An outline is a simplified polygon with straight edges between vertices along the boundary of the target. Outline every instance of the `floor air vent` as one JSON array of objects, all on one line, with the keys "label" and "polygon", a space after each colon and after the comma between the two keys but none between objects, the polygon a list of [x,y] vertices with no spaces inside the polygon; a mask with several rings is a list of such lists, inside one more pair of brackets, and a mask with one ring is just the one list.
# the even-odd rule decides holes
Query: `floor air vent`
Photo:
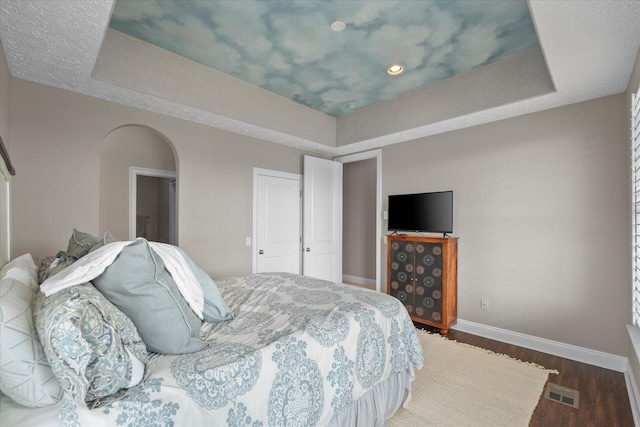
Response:
[{"label": "floor air vent", "polygon": [[564,387],[548,382],[545,389],[543,396],[546,398],[559,403],[578,409],[579,405],[579,392],[575,390]]}]

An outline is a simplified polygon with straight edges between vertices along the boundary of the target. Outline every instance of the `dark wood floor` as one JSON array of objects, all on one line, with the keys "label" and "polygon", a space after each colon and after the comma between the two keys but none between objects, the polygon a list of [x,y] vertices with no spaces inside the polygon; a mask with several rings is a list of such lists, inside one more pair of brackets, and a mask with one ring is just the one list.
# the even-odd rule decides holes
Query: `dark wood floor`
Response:
[{"label": "dark wood floor", "polygon": [[[530,427],[633,427],[634,424],[623,373],[594,366],[500,342],[450,329],[448,338],[511,356],[520,360],[535,363],[550,369],[559,370],[559,375],[549,374],[550,382],[579,391],[579,410],[541,397],[530,423]],[[433,329],[416,325],[428,330]]]}]

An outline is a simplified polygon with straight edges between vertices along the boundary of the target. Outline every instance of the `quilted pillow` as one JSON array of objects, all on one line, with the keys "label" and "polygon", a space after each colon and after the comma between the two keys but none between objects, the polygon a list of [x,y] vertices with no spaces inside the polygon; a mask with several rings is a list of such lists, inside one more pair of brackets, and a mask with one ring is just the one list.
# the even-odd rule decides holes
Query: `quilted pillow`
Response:
[{"label": "quilted pillow", "polygon": [[27,253],[12,260],[3,267],[0,271],[0,278],[13,278],[25,284],[35,293],[39,290],[38,285],[37,268],[31,255]]},{"label": "quilted pillow", "polygon": [[182,296],[174,280],[166,269],[162,260],[151,248],[145,239],[138,239],[131,244],[123,248],[113,263],[99,276],[92,281],[100,292],[134,322],[149,351],[165,354],[181,354],[190,353],[204,349],[209,344],[200,339],[200,329],[202,322],[197,316]]},{"label": "quilted pillow", "polygon": [[41,293],[37,295],[34,304],[34,319],[48,362],[63,388],[66,396],[78,402],[90,402],[110,397],[118,397],[120,391],[135,385],[142,379],[141,374],[132,382],[138,362],[147,363],[148,355],[145,345],[132,322],[88,282],[62,290],[48,297]]},{"label": "quilted pillow", "polygon": [[16,264],[20,264],[24,267],[18,275],[15,262],[11,269],[3,269],[4,273],[14,272],[0,279],[0,390],[18,404],[30,407],[39,407],[53,405],[62,398],[62,389],[47,361],[42,347],[37,335],[32,316],[32,301],[35,293],[26,284],[13,277],[27,277],[30,284],[35,279],[35,265],[31,256],[27,253],[30,264],[23,258]]}]

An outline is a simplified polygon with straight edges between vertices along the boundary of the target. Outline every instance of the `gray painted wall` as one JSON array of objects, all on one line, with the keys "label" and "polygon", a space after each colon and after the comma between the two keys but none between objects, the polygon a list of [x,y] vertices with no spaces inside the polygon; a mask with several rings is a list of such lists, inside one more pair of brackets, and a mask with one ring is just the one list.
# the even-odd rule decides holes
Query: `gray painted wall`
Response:
[{"label": "gray painted wall", "polygon": [[[628,117],[624,95],[618,95],[383,148],[383,201],[389,193],[452,189],[455,193],[454,234],[460,237],[459,270],[459,318],[623,356],[629,351],[624,325],[630,321],[629,285],[630,281],[628,169]],[[253,166],[301,174],[302,151],[16,79],[11,79],[10,152],[18,173],[13,181],[13,254],[51,255],[64,248],[73,227],[99,234],[99,160],[102,141],[114,129],[127,124],[142,124],[156,129],[174,144],[178,165],[179,244],[214,278],[251,272],[251,257],[244,238],[251,235],[252,172]],[[490,310],[480,311],[480,298],[490,299]]]},{"label": "gray painted wall", "polygon": [[[626,101],[623,95],[617,95],[382,148],[383,200],[386,205],[387,194],[445,190],[454,190],[454,235],[459,237],[458,278],[458,317],[469,321],[619,355],[627,355],[626,325],[630,320],[630,292],[628,152]],[[480,310],[480,298],[490,299],[490,310]]]},{"label": "gray painted wall", "polygon": [[376,281],[376,163],[376,159],[369,159],[343,164],[343,274]]},{"label": "gray painted wall", "polygon": [[9,126],[10,82],[11,78],[3,48],[0,42],[0,135],[4,142],[6,148],[9,149]]},{"label": "gray painted wall", "polygon": [[12,254],[30,252],[34,257],[52,255],[65,248],[73,227],[97,235],[107,232],[99,226],[100,151],[104,140],[113,130],[125,125],[136,124],[153,128],[171,142],[176,152],[178,180],[178,244],[206,271],[216,278],[251,273],[250,247],[245,246],[245,238],[251,235],[253,166],[301,174],[303,152],[297,149],[262,141],[220,130],[17,79],[11,79],[11,156],[21,170],[12,183],[14,197]]},{"label": "gray painted wall", "polygon": [[[630,111],[631,101],[631,94],[637,92],[640,85],[640,48],[639,48],[634,68],[625,94],[627,101],[627,115],[629,123],[631,119]],[[627,347],[629,348],[628,353],[629,361],[633,371],[631,373],[634,377],[636,385],[640,384],[640,348],[635,348],[630,339]],[[632,212],[630,208],[627,224],[632,224]],[[631,175],[629,173],[627,186],[631,189]],[[631,150],[629,147],[629,169],[631,162]],[[629,125],[629,142],[631,139],[631,128]],[[636,406],[640,407],[640,402],[636,402]],[[640,400],[640,395],[635,397]],[[631,227],[628,233],[631,234]]]},{"label": "gray painted wall", "polygon": [[167,141],[157,132],[145,126],[123,126],[108,134],[101,145],[100,158],[100,173],[99,178],[100,186],[99,203],[100,209],[99,218],[99,226],[100,232],[110,231],[120,240],[129,239],[130,167],[153,169],[167,171],[176,171],[176,161],[173,150]]}]

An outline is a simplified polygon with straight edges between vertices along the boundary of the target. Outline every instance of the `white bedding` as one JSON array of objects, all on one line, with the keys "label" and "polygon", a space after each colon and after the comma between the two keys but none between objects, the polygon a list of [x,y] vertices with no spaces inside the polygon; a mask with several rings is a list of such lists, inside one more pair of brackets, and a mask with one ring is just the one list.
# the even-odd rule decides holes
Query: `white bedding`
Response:
[{"label": "white bedding", "polygon": [[0,407],[0,419],[7,425],[34,425],[103,426],[124,425],[227,426],[323,426],[339,420],[370,426],[377,415],[376,425],[382,425],[399,406],[393,402],[401,402],[408,398],[414,368],[421,368],[423,361],[422,348],[411,320],[401,303],[393,298],[380,293],[291,274],[261,274],[221,280],[217,284],[226,302],[237,314],[235,319],[218,324],[205,323],[203,330],[212,346],[193,354],[153,356],[145,381],[117,402],[90,410],[65,400],[54,406],[37,409],[22,408],[3,398]]},{"label": "white bedding", "polygon": [[[59,291],[94,279],[101,275],[114,261],[123,249],[136,241],[119,241],[107,244],[81,258],[73,264],[73,268],[68,268],[42,282],[40,290],[47,296]],[[203,319],[204,296],[203,290],[194,274],[178,248],[172,245],[148,241],[149,245],[161,259],[174,280],[182,296],[199,318]]]}]

